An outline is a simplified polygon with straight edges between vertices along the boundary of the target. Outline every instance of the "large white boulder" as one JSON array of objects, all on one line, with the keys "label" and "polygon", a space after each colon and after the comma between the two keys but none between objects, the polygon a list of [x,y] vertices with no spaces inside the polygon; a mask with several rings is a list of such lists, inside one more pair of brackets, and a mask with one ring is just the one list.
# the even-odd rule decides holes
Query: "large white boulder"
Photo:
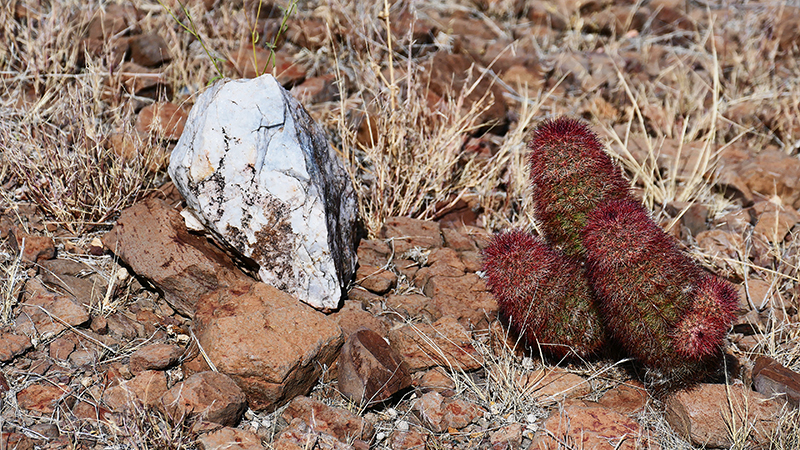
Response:
[{"label": "large white boulder", "polygon": [[204,225],[232,249],[259,265],[259,275],[262,280],[321,310],[337,309],[345,285],[352,277],[356,263],[356,227],[357,209],[353,186],[343,166],[320,128],[297,101],[269,74],[254,79],[242,80],[221,80],[200,95],[190,113],[183,133],[171,156],[169,174],[189,206]]}]

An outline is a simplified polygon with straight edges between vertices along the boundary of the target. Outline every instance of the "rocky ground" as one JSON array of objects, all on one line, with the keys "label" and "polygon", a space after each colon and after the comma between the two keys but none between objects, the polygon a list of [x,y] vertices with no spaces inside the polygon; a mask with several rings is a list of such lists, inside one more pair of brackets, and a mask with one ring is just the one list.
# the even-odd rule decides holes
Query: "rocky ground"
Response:
[{"label": "rocky ground", "polygon": [[[0,223],[0,448],[338,448],[632,449],[637,448],[800,448],[798,317],[800,182],[797,55],[800,44],[800,10],[778,2],[692,2],[652,0],[642,2],[497,0],[380,3],[298,2],[289,4],[210,0],[179,3],[17,0],[1,7]],[[726,341],[727,376],[657,399],[641,385],[634,362],[609,356],[589,360],[551,361],[518,344],[497,319],[497,307],[481,276],[480,252],[494,231],[515,226],[535,228],[526,189],[525,136],[540,120],[562,114],[585,118],[598,133],[658,222],[707,268],[740,288],[739,316]],[[267,70],[274,73],[324,128],[353,178],[367,235],[358,248],[359,269],[341,309],[326,315],[254,280],[212,240],[184,225],[181,200],[164,170],[197,93],[217,76],[253,77]],[[232,363],[216,368],[219,354]]]}]

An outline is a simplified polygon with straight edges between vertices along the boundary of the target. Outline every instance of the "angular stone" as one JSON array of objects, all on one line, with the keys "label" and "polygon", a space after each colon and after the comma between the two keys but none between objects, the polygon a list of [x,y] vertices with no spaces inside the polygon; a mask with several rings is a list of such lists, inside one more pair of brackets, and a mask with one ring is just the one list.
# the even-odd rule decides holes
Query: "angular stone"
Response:
[{"label": "angular stone", "polygon": [[450,428],[459,429],[466,427],[474,420],[483,415],[485,411],[479,406],[471,402],[458,398],[446,398],[437,392],[432,390],[413,402],[412,409],[419,419],[434,432],[443,432]]},{"label": "angular stone", "polygon": [[392,254],[392,249],[388,244],[380,240],[365,240],[360,241],[357,251],[358,262],[363,265],[368,265],[382,267],[386,265]]},{"label": "angular stone", "polygon": [[457,228],[446,228],[442,228],[442,234],[445,246],[459,252],[468,251],[476,251],[477,249],[473,241],[456,229]]},{"label": "angular stone", "polygon": [[390,239],[394,247],[394,253],[399,256],[416,247],[423,249],[435,248],[443,246],[443,241],[439,224],[435,222],[421,220],[404,217],[392,217],[385,222],[380,231],[380,235],[382,239]]},{"label": "angular stone", "polygon": [[491,450],[517,450],[521,448],[523,425],[519,423],[512,423],[514,424],[507,425],[493,432],[490,436]]},{"label": "angular stone", "polygon": [[150,407],[154,407],[158,405],[161,397],[167,390],[166,378],[164,372],[158,371],[144,371],[127,381],[123,381],[119,384],[111,387],[106,390],[103,396],[103,401],[112,411],[120,412],[133,410],[142,406]]},{"label": "angular stone", "polygon": [[390,330],[388,337],[391,345],[400,355],[407,364],[412,372],[429,368],[435,366],[452,367],[459,370],[473,370],[481,367],[483,363],[483,358],[472,345],[469,333],[454,317],[445,316],[431,325],[425,324],[406,324],[400,327]]},{"label": "angular stone", "polygon": [[145,370],[162,370],[176,363],[183,353],[183,349],[175,345],[160,343],[155,343],[140,348],[131,354],[129,361],[129,368],[132,373],[137,374]]},{"label": "angular stone", "polygon": [[16,397],[18,406],[26,410],[46,414],[50,414],[54,412],[59,403],[68,397],[70,391],[68,387],[64,385],[42,384],[33,384],[17,392]]},{"label": "angular stone", "polygon": [[[434,322],[442,317],[442,313],[431,301],[431,299],[423,295],[415,294],[397,295],[391,294],[386,297],[384,301],[386,308],[396,314],[388,316],[393,320],[401,320],[415,318],[420,318],[429,323]],[[402,317],[393,317],[398,314]]]},{"label": "angular stone", "polygon": [[340,441],[330,434],[313,430],[306,422],[299,418],[294,418],[287,428],[273,441],[272,446],[273,450],[305,450],[309,448],[309,443],[313,443],[313,448],[321,450],[354,450],[354,447]]},{"label": "angular stone", "polygon": [[172,154],[169,173],[175,185],[202,222],[230,247],[260,265],[260,279],[319,309],[332,310],[338,307],[344,288],[351,279],[356,265],[356,222],[357,208],[354,190],[349,177],[321,129],[301,106],[268,74],[252,80],[222,80],[199,96],[190,114],[183,134]]},{"label": "angular stone", "polygon": [[261,443],[261,438],[256,434],[252,432],[240,429],[228,427],[224,427],[201,435],[197,440],[197,444],[201,450],[263,450],[264,446]]},{"label": "angular stone", "polygon": [[393,431],[389,438],[389,447],[393,450],[426,450],[427,446],[427,438],[425,434],[415,429],[411,429],[406,431],[397,430]]},{"label": "angular stone", "polygon": [[28,234],[21,230],[13,227],[10,231],[11,238],[9,242],[13,251],[18,254],[22,251],[22,260],[29,263],[33,263],[54,258],[55,254],[55,245],[52,238],[45,236],[40,236]]},{"label": "angular stone", "polygon": [[366,265],[360,264],[356,274],[356,282],[362,287],[377,294],[385,294],[395,286],[397,282],[397,275],[390,271],[376,266]]},{"label": "angular stone", "polygon": [[131,60],[135,63],[145,67],[154,67],[171,60],[171,57],[166,43],[162,37],[155,33],[147,33],[131,37],[129,41]]},{"label": "angular stone", "polygon": [[77,326],[83,324],[89,320],[89,315],[87,309],[75,301],[72,297],[50,292],[36,278],[26,282],[24,294],[25,302],[20,308],[15,323],[15,329],[17,333],[32,335],[51,336],[59,333],[70,326]]},{"label": "angular stone", "polygon": [[713,448],[729,448],[735,442],[730,430],[750,429],[748,444],[756,447],[767,446],[776,430],[779,423],[778,416],[781,408],[778,400],[766,397],[749,389],[742,384],[727,385],[721,384],[701,384],[695,388],[677,392],[666,400],[666,420],[677,433],[695,445]]},{"label": "angular stone", "polygon": [[196,333],[199,343],[218,370],[234,379],[246,394],[251,408],[255,410],[273,410],[298,395],[307,393],[319,378],[323,366],[329,366],[333,363],[344,340],[340,328],[323,314],[299,302],[295,298],[265,283],[254,283],[249,288],[219,290],[205,296],[198,301],[195,319]]},{"label": "angular stone", "polygon": [[375,432],[371,423],[363,418],[345,409],[328,406],[320,401],[304,396],[298,396],[292,400],[282,414],[283,419],[290,423],[295,419],[300,419],[309,425],[310,430],[319,433],[324,433],[332,435],[342,442],[348,442],[354,439],[369,441]]},{"label": "angular stone", "polygon": [[452,316],[467,326],[472,326],[485,329],[497,316],[498,307],[494,296],[489,292],[484,280],[474,273],[470,273],[456,277],[440,276],[432,276],[425,285],[423,291],[427,296],[431,297],[431,303],[445,316]]},{"label": "angular stone", "polygon": [[0,362],[6,362],[10,361],[21,354],[33,347],[30,338],[24,335],[19,335],[11,333],[0,333]]},{"label": "angular stone", "polygon": [[164,75],[157,70],[147,68],[133,62],[127,61],[120,66],[117,74],[120,78],[113,80],[117,83],[121,84],[130,93],[138,96],[155,99],[162,97],[170,98],[172,95],[172,88]]},{"label": "angular stone", "polygon": [[339,391],[345,396],[356,403],[367,405],[382,402],[398,392],[410,386],[411,380],[407,367],[395,350],[391,348],[381,336],[369,329],[361,329],[350,335],[343,346],[338,361],[338,383]]},{"label": "angular stone", "polygon": [[772,358],[761,356],[756,361],[753,370],[753,384],[756,391],[768,397],[777,396],[795,407],[800,406],[800,374],[780,364]]},{"label": "angular stone", "polygon": [[647,439],[643,437],[640,426],[635,422],[626,416],[604,407],[592,406],[579,406],[575,405],[554,411],[543,425],[544,433],[538,433],[530,448],[538,450],[548,450],[560,448],[559,442],[566,442],[575,448],[599,450],[636,450],[642,448],[649,448]]},{"label": "angular stone", "polygon": [[348,336],[362,328],[367,328],[375,332],[381,336],[386,336],[388,332],[388,327],[387,320],[382,317],[378,317],[363,309],[361,301],[348,300],[340,310],[332,314],[327,317],[337,323],[341,328],[345,336]]},{"label": "angular stone", "polygon": [[181,314],[191,317],[194,313],[194,305],[198,298],[215,289],[248,284],[253,281],[238,270],[226,255],[203,238],[189,233],[180,214],[163,200],[150,198],[123,211],[113,229],[103,237],[103,244],[117,255],[140,276],[147,278],[162,292],[167,302]]},{"label": "angular stone", "polygon": [[435,391],[446,397],[450,397],[454,395],[455,383],[453,379],[446,373],[442,367],[435,367],[425,372],[418,380],[417,378],[414,383],[418,390],[424,393],[431,391]]},{"label": "angular stone", "polygon": [[245,394],[231,378],[219,372],[207,371],[192,375],[184,381],[177,384],[161,396],[159,406],[177,423],[187,417],[193,417],[200,416],[204,420],[227,426],[236,426],[247,407]]},{"label": "angular stone", "polygon": [[41,271],[41,279],[45,284],[58,287],[74,297],[79,304],[94,304],[99,301],[105,296],[107,289],[107,281],[85,264],[61,259],[40,261]]},{"label": "angular stone", "polygon": [[778,150],[767,149],[761,152],[753,158],[745,160],[737,167],[730,170],[736,170],[751,191],[767,197],[776,196],[780,197],[784,205],[789,205],[795,208],[800,208],[800,160]]}]

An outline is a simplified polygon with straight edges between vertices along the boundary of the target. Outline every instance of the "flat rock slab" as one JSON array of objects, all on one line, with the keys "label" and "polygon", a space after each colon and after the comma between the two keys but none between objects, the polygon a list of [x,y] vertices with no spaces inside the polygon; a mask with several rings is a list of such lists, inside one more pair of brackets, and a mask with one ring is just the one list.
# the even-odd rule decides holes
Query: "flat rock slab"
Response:
[{"label": "flat rock slab", "polygon": [[695,388],[678,392],[666,400],[666,419],[675,431],[695,445],[711,448],[729,448],[735,442],[730,430],[745,430],[749,432],[749,444],[756,448],[769,445],[778,425],[781,408],[779,401],[750,390],[742,384],[729,385],[719,384],[701,384]]},{"label": "flat rock slab", "polygon": [[757,359],[753,371],[753,383],[756,391],[766,396],[777,396],[795,407],[800,406],[800,374],[780,364],[772,358],[762,356]]},{"label": "flat rock slab", "polygon": [[24,302],[20,305],[15,322],[15,331],[19,334],[48,337],[53,336],[72,326],[77,326],[88,322],[90,317],[87,309],[76,301],[72,296],[51,292],[37,279],[31,279],[26,284],[23,296]]},{"label": "flat rock slab", "polygon": [[235,428],[227,427],[224,427],[199,436],[197,443],[201,450],[218,450],[222,449],[229,450],[263,450],[264,446],[261,443],[261,438],[256,434],[252,432]]},{"label": "flat rock slab", "polygon": [[362,328],[348,337],[342,349],[338,359],[338,386],[341,393],[355,403],[367,405],[381,402],[411,385],[411,380],[407,367],[395,350],[391,348],[382,336],[371,330]]},{"label": "flat rock slab", "polygon": [[435,366],[440,366],[462,370],[473,370],[481,367],[484,359],[473,346],[469,332],[453,317],[446,316],[431,325],[418,323],[414,324],[406,324],[390,330],[388,338],[392,347],[398,352],[408,366],[411,372],[422,370]]},{"label": "flat rock slab", "polygon": [[199,297],[218,288],[251,283],[250,279],[235,267],[229,257],[202,237],[189,233],[179,212],[160,199],[151,198],[123,210],[113,229],[103,237],[103,244],[122,259],[138,275],[146,278],[163,293],[165,300],[181,314],[191,317],[194,313],[195,303]]},{"label": "flat rock slab", "polygon": [[320,128],[297,101],[270,74],[249,80],[221,80],[199,96],[189,116],[182,136],[172,154],[168,174],[202,223],[233,249],[258,264],[260,279],[319,309],[332,310],[337,308],[344,288],[353,276],[356,264],[356,224],[357,208],[354,188],[342,164]]},{"label": "flat rock slab", "polygon": [[538,433],[530,448],[538,450],[553,450],[565,448],[562,444],[566,444],[566,448],[575,448],[597,450],[636,450],[642,448],[649,448],[638,424],[626,416],[610,409],[599,406],[590,406],[572,405],[553,412],[543,425],[544,433]]},{"label": "flat rock slab", "polygon": [[465,427],[478,418],[482,416],[485,410],[476,404],[463,399],[451,397],[451,398],[444,397],[439,393],[434,390],[425,394],[414,402],[412,406],[413,411],[425,425],[435,432],[443,432],[451,428],[456,429],[460,429]]},{"label": "flat rock slab", "polygon": [[323,366],[329,366],[335,361],[344,338],[338,325],[320,312],[299,302],[296,298],[264,283],[255,283],[243,289],[221,289],[205,296],[198,301],[195,317],[196,334],[200,345],[217,370],[228,375],[240,386],[247,396],[250,408],[257,410],[273,410],[297,396],[308,392],[320,376]]}]

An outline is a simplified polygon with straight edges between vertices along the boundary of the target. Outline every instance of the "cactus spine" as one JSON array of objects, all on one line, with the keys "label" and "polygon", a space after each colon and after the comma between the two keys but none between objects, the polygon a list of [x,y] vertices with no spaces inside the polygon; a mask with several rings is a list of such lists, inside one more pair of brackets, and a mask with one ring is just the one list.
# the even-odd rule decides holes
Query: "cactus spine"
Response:
[{"label": "cactus spine", "polygon": [[516,230],[497,234],[484,252],[484,268],[487,278],[487,284],[498,301],[500,314],[507,319],[511,328],[529,345],[535,347],[538,343],[544,352],[559,358],[568,354],[571,350],[580,356],[586,356],[597,351],[604,341],[604,332],[596,306],[582,268],[578,262],[548,247],[541,239],[523,231]]}]

